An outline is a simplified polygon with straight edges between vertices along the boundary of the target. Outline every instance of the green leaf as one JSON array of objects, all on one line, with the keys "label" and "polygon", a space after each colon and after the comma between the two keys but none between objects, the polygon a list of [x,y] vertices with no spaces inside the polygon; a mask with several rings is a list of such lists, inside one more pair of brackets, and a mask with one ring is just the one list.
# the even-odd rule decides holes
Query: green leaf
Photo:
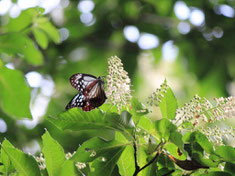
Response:
[{"label": "green leaf", "polygon": [[162,116],[163,118],[174,119],[176,114],[176,110],[178,107],[177,100],[172,91],[171,88],[168,88],[166,94],[165,92],[163,99],[162,97],[160,104],[159,102],[159,106],[161,110]]},{"label": "green leaf", "polygon": [[120,115],[116,113],[107,113],[103,114],[100,110],[96,109],[92,111],[88,112],[85,112],[78,108],[73,108],[69,110],[62,113],[56,118],[47,118],[49,121],[53,123],[58,127],[64,130],[68,129],[70,130],[77,131],[90,132],[92,131],[96,133],[96,136],[101,137],[107,140],[111,140],[113,137],[114,131],[120,131],[124,134],[130,138],[132,137],[131,133],[133,122],[128,113],[124,114],[120,117]]},{"label": "green leaf", "polygon": [[30,64],[34,65],[35,66],[41,65],[43,62],[43,57],[41,53],[35,46],[33,42],[30,38],[23,34],[17,33],[12,33],[10,34],[1,35],[0,38],[0,53],[6,53],[12,55],[16,55],[21,58],[23,59]]},{"label": "green leaf", "polygon": [[26,176],[40,176],[40,171],[36,161],[35,160],[32,155],[28,155],[19,150],[15,148],[14,147],[9,141],[5,140],[4,141],[2,145],[3,150],[4,150],[10,159],[13,165],[20,174]]},{"label": "green leaf", "polygon": [[232,176],[232,175],[226,172],[219,171],[215,171],[215,172],[204,173],[199,176]]},{"label": "green leaf", "polygon": [[118,165],[120,175],[125,176],[132,176],[135,171],[135,167],[134,152],[133,146],[127,146],[123,152],[117,163]]},{"label": "green leaf", "polygon": [[206,136],[200,132],[195,132],[195,139],[198,144],[200,144],[201,147],[208,153],[214,153],[213,145],[211,144]]},{"label": "green leaf", "polygon": [[210,159],[206,159],[203,154],[202,154],[199,152],[194,152],[192,158],[202,165],[202,166],[213,167],[217,167],[219,163],[220,162],[216,162]]},{"label": "green leaf", "polygon": [[140,119],[139,123],[138,124],[138,128],[140,128],[145,131],[149,133],[149,134],[153,134],[154,132],[154,125],[152,121],[148,118],[144,116],[143,115]]},{"label": "green leaf", "polygon": [[124,149],[127,144],[128,146],[128,143],[115,140],[110,141],[108,142],[96,137],[95,137],[83,143],[78,149],[75,154],[72,158],[72,160],[80,162],[90,162],[94,160],[99,157],[103,156],[107,153],[119,150],[118,151],[122,148]]},{"label": "green leaf", "polygon": [[155,128],[157,132],[158,132],[161,137],[162,138],[166,138],[164,139],[168,141],[171,133],[175,132],[177,128],[174,124],[171,123],[168,119],[164,118],[164,119],[159,120],[155,122]]},{"label": "green leaf", "polygon": [[65,160],[65,155],[63,149],[58,142],[53,139],[50,135],[49,132],[46,131],[44,135],[42,137],[43,143],[43,147],[42,151],[44,155],[47,169],[49,176],[57,176],[60,172],[60,170]]},{"label": "green leaf", "polygon": [[14,116],[18,118],[24,118],[22,117],[32,118],[31,115],[29,107],[30,101],[30,90],[28,86],[27,86],[23,75],[20,71],[16,70],[12,70],[7,68],[1,65],[0,70],[0,92],[1,106],[3,110],[3,111],[10,115]]},{"label": "green leaf", "polygon": [[110,150],[103,155],[102,157],[98,158],[93,162],[91,167],[92,167],[93,170],[90,175],[93,176],[111,176],[112,174],[112,172],[123,151],[126,148],[122,146],[123,147],[119,147],[112,150]]},{"label": "green leaf", "polygon": [[20,16],[19,16],[16,18],[14,18],[10,19],[9,23],[7,24],[6,28],[8,32],[18,32],[28,27],[29,28],[30,28],[32,24],[33,26],[34,18],[38,17],[36,16],[41,16],[44,10],[45,9],[38,7],[34,7],[36,8],[30,8],[25,10],[21,12]]},{"label": "green leaf", "polygon": [[133,115],[136,123],[138,123],[141,116],[145,115],[149,113],[149,110],[140,102],[139,101],[137,98],[132,98],[131,103],[132,107],[131,112]]},{"label": "green leaf", "polygon": [[61,168],[60,175],[61,176],[81,176],[84,175],[80,172],[78,172],[76,167],[75,166],[74,161],[68,160],[66,160],[63,164]]},{"label": "green leaf", "polygon": [[231,161],[235,161],[235,148],[234,148],[230,146],[221,146],[217,149],[216,149],[215,153],[225,160],[226,161],[230,162]]},{"label": "green leaf", "polygon": [[35,38],[38,44],[44,49],[46,49],[48,45],[48,39],[46,35],[42,30],[35,28],[34,27],[32,31]]},{"label": "green leaf", "polygon": [[2,144],[0,145],[2,146],[1,149],[1,157],[0,157],[2,161],[4,168],[3,170],[5,175],[9,175],[11,164],[10,158],[9,158],[7,154],[3,149],[5,147],[10,147],[12,146],[10,142],[8,140],[4,140]]},{"label": "green leaf", "polygon": [[234,174],[235,172],[235,163],[226,162],[224,169],[224,171],[228,172],[232,174]]},{"label": "green leaf", "polygon": [[38,28],[44,31],[52,40],[53,41],[56,43],[59,43],[60,41],[60,34],[58,30],[47,20],[46,22],[44,19],[45,18],[41,18],[37,20],[38,26]]}]

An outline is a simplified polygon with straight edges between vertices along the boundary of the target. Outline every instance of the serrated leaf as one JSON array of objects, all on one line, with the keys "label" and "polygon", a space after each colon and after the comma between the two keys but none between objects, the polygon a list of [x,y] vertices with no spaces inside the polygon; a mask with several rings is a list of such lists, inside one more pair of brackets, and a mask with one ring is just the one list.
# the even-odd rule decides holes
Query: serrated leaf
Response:
[{"label": "serrated leaf", "polygon": [[31,115],[29,107],[30,101],[30,90],[28,86],[26,84],[25,79],[23,75],[20,71],[16,70],[12,70],[7,68],[1,65],[0,70],[0,90],[1,106],[4,112],[5,112],[10,115],[14,116],[18,118],[23,118],[27,117],[28,118],[32,118]]},{"label": "serrated leaf", "polygon": [[4,141],[2,147],[3,149],[6,153],[10,159],[13,165],[20,174],[26,176],[40,176],[40,171],[36,161],[33,157],[32,155],[28,155],[19,150],[15,148],[14,147],[9,141],[5,140]]},{"label": "serrated leaf", "polygon": [[232,162],[230,161],[235,161],[235,149],[233,147],[229,146],[221,146],[217,149],[216,149],[215,153],[225,160],[225,161]]},{"label": "serrated leaf", "polygon": [[176,110],[178,107],[177,100],[175,96],[174,95],[173,90],[172,92],[171,88],[168,88],[166,94],[165,92],[163,99],[162,97],[160,104],[159,102],[159,106],[161,110],[162,116],[163,118],[174,119],[176,114]]},{"label": "serrated leaf", "polygon": [[42,30],[35,28],[34,27],[32,31],[34,36],[36,40],[39,45],[40,46],[44,49],[46,49],[48,45],[48,39],[46,35]]},{"label": "serrated leaf", "polygon": [[110,141],[106,141],[95,137],[83,143],[78,149],[75,154],[72,158],[72,160],[80,162],[90,162],[94,160],[99,157],[103,156],[108,152],[110,152],[118,150],[121,148],[125,148],[126,145],[128,145],[128,143],[120,141],[114,140]]},{"label": "serrated leaf", "polygon": [[44,155],[47,169],[49,176],[56,176],[58,175],[63,164],[65,160],[65,155],[63,149],[58,142],[53,139],[50,135],[49,132],[46,131],[42,137],[43,143],[43,147],[42,151]]},{"label": "serrated leaf", "polygon": [[69,129],[69,130],[78,131],[85,131],[87,132],[92,131],[97,133],[97,136],[101,137],[107,140],[111,140],[114,135],[110,136],[110,134],[114,134],[115,131],[121,131],[127,136],[131,136],[130,132],[124,127],[129,127],[130,121],[123,120],[121,119],[119,114],[115,113],[109,113],[103,114],[100,110],[96,109],[92,111],[86,112],[85,112],[78,108],[73,108],[69,110],[62,113],[56,118],[46,118],[53,123],[58,127],[64,130]]},{"label": "serrated leaf", "polygon": [[2,35],[0,37],[0,53],[7,53],[7,54],[17,56],[23,59],[30,64],[34,65],[35,66],[41,65],[43,62],[43,57],[41,53],[35,46],[33,42],[30,38],[23,34],[19,33],[10,33],[12,34],[8,34]]}]

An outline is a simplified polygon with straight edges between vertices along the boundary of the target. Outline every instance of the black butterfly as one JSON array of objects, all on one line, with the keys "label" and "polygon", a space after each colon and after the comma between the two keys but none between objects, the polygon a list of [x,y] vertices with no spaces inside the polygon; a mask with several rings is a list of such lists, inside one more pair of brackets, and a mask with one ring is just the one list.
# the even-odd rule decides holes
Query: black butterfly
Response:
[{"label": "black butterfly", "polygon": [[81,107],[83,111],[90,111],[100,106],[104,103],[107,98],[104,89],[104,81],[99,76],[98,78],[92,75],[86,74],[78,73],[72,76],[71,75],[70,81],[71,85],[79,91],[79,93],[73,97],[73,98],[68,104],[65,109],[69,109],[75,107]]}]

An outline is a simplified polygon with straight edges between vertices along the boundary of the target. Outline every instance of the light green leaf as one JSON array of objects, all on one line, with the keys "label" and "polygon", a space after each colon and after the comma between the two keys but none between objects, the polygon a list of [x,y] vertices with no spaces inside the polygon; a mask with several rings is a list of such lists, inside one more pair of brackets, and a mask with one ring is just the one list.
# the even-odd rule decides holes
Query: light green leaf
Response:
[{"label": "light green leaf", "polygon": [[235,148],[234,148],[230,146],[221,146],[217,149],[216,149],[215,153],[225,160],[225,161],[232,162],[230,161],[235,161]]},{"label": "light green leaf", "polygon": [[31,115],[29,107],[30,101],[30,90],[28,86],[27,86],[23,75],[20,71],[16,70],[12,70],[7,68],[1,65],[0,70],[0,92],[1,106],[4,112],[18,118],[23,118],[27,117],[28,118],[32,118]]},{"label": "light green leaf", "polygon": [[173,90],[172,92],[171,88],[168,88],[166,94],[165,92],[163,99],[162,97],[160,104],[159,102],[159,106],[161,110],[162,116],[163,118],[174,119],[176,114],[176,110],[178,107],[177,100],[175,96],[174,95]]},{"label": "light green leaf", "polygon": [[135,166],[134,155],[134,151],[133,146],[127,146],[123,152],[117,163],[118,165],[120,175],[125,176],[132,176],[135,171]]},{"label": "light green leaf", "polygon": [[159,135],[163,138],[168,141],[169,138],[171,134],[172,133],[176,131],[177,127],[168,120],[169,119],[164,118],[164,119],[159,120],[155,122],[155,128]]},{"label": "light green leaf", "polygon": [[153,133],[154,129],[154,125],[152,121],[148,118],[144,116],[143,115],[140,119],[139,124],[138,122],[138,127],[146,131],[151,134]]},{"label": "light green leaf", "polygon": [[43,57],[41,53],[35,46],[33,42],[30,38],[23,34],[19,33],[12,33],[10,34],[1,35],[0,38],[0,53],[6,53],[10,55],[16,55],[21,58],[28,62],[28,63],[33,65],[36,66],[41,65],[43,62]]},{"label": "light green leaf", "polygon": [[59,43],[60,41],[60,34],[58,30],[49,22],[51,21],[47,21],[39,19],[38,18],[37,24],[38,22],[38,28],[44,31],[52,40],[53,41],[56,43]]},{"label": "light green leaf", "polygon": [[10,19],[9,23],[7,24],[6,28],[8,32],[18,32],[28,27],[31,27],[34,21],[34,18],[38,16],[41,16],[44,10],[45,9],[38,7],[34,7],[36,8],[30,8],[25,10],[21,12],[20,16],[19,16],[16,18]]},{"label": "light green leaf", "polygon": [[5,147],[10,147],[12,146],[10,142],[8,140],[4,140],[2,144],[0,145],[2,146],[1,149],[1,157],[0,157],[2,161],[4,167],[3,172],[4,170],[4,175],[7,175],[5,176],[9,175],[11,163],[10,159],[7,154],[3,149]]},{"label": "light green leaf", "polygon": [[69,110],[60,114],[57,118],[50,118],[52,117],[47,118],[49,121],[53,123],[58,127],[64,130],[68,129],[69,130],[77,131],[90,132],[92,131],[97,133],[97,135],[95,136],[101,137],[107,140],[110,140],[114,138],[114,131],[119,131],[123,132],[127,136],[131,136],[131,132],[126,129],[126,126],[129,130],[130,129],[131,120],[129,117],[125,119],[125,116],[123,116],[123,120],[118,113],[111,113],[103,114],[100,110],[96,109],[92,111],[88,112],[85,112],[78,108],[73,108]]},{"label": "light green leaf", "polygon": [[63,164],[61,168],[60,176],[82,176],[82,173],[79,172],[75,166],[74,161],[68,160],[66,160]]},{"label": "light green leaf", "polygon": [[43,143],[43,147],[42,151],[45,157],[45,160],[47,169],[49,176],[57,176],[60,172],[60,170],[65,160],[65,155],[63,149],[58,142],[53,139],[50,135],[49,132],[46,131],[44,135],[42,137]]},{"label": "light green leaf", "polygon": [[41,30],[37,28],[33,28],[33,29],[32,31],[35,38],[38,44],[44,49],[46,49],[48,45],[48,39],[45,33]]},{"label": "light green leaf", "polygon": [[115,140],[110,141],[108,142],[101,139],[95,137],[83,143],[78,149],[75,154],[72,158],[72,160],[82,162],[90,162],[94,160],[99,157],[104,156],[107,152],[111,152],[119,150],[121,148],[125,148],[126,145],[128,145],[128,143]]},{"label": "light green leaf", "polygon": [[4,150],[10,159],[13,165],[20,174],[24,176],[40,176],[40,171],[38,166],[37,163],[33,157],[34,156],[28,155],[19,150],[15,148],[14,147],[9,141],[5,140],[4,141],[2,145],[3,150]]}]

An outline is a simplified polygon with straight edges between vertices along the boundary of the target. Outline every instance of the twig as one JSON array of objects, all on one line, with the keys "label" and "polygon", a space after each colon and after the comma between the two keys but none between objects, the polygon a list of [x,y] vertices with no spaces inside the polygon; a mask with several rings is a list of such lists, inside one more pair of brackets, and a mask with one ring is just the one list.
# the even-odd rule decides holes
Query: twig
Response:
[{"label": "twig", "polygon": [[[151,160],[145,165],[141,168],[138,166],[137,159],[137,148],[136,141],[134,141],[134,146],[133,144],[134,150],[135,164],[135,171],[133,175],[133,176],[137,176],[138,173],[150,165],[156,160],[160,153],[161,152],[157,151],[156,156],[155,154],[154,158],[151,159],[153,160]],[[157,147],[156,149],[158,150],[159,148],[161,146],[162,142],[160,142]]]}]

